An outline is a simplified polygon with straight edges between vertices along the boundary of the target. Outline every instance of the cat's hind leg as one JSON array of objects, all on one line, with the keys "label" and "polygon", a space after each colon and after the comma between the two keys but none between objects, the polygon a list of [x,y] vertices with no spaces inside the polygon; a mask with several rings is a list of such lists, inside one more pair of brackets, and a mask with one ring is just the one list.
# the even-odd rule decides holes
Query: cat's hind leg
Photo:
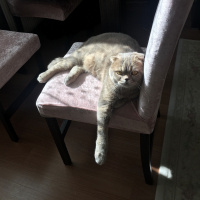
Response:
[{"label": "cat's hind leg", "polygon": [[66,77],[64,81],[65,85],[68,85],[75,81],[79,75],[85,72],[86,72],[84,68],[81,66],[75,65],[77,66],[75,66],[71,69],[69,73]]},{"label": "cat's hind leg", "polygon": [[71,56],[70,56],[66,58],[57,58],[52,61],[48,66],[46,71],[40,74],[39,75],[37,79],[40,83],[44,83],[46,82],[52,77],[56,74],[62,71],[65,71],[70,69],[74,66],[77,65],[78,61],[75,57]]},{"label": "cat's hind leg", "polygon": [[49,69],[60,62],[61,62],[66,58],[59,57],[57,58],[56,58],[49,63],[47,67],[47,69]]}]

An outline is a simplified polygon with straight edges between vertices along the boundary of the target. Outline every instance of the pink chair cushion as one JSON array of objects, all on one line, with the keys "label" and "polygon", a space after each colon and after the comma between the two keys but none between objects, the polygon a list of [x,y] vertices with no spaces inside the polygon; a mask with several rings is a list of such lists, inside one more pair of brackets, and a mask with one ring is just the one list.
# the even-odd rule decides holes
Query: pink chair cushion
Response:
[{"label": "pink chair cushion", "polygon": [[[50,79],[46,84],[38,98],[36,104],[40,114],[45,117],[51,117],[83,122],[92,124],[96,124],[96,112],[97,104],[101,88],[101,82],[91,75],[86,73],[79,76],[77,80],[69,86],[64,85],[64,79],[68,72],[61,72]],[[152,130],[152,126],[144,120],[139,116],[135,106],[138,102],[130,102],[120,108],[115,110],[110,122],[110,127],[135,132],[151,134]],[[75,43],[72,47],[68,53],[71,53],[75,49],[80,46],[81,43]]]},{"label": "pink chair cushion", "polygon": [[8,4],[13,15],[21,17],[36,17],[53,19],[63,21],[68,17],[75,8],[79,5],[82,0],[7,0]]},{"label": "pink chair cushion", "polygon": [[0,30],[0,88],[2,88],[5,83],[7,83],[10,78],[25,64],[40,47],[40,42],[38,36],[34,34],[26,33],[22,33],[10,31]]}]

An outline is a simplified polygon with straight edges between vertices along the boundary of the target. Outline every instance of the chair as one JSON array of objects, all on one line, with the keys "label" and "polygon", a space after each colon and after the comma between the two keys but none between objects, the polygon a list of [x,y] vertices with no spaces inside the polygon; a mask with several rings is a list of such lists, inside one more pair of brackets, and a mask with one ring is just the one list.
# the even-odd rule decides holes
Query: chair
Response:
[{"label": "chair", "polygon": [[[152,184],[151,153],[153,138],[153,132],[155,125],[162,92],[165,80],[172,57],[181,31],[183,27],[192,4],[193,0],[161,0],[159,3],[152,28],[146,52],[144,67],[144,79],[139,98],[137,102],[131,103],[131,102],[116,110],[113,115],[110,122],[110,127],[129,131],[140,134],[140,142],[141,158],[145,180],[147,184]],[[86,74],[82,74],[70,87],[65,86],[63,81],[62,81],[68,72],[65,72],[58,74],[48,81],[39,96],[36,103],[40,115],[46,118],[46,120],[63,161],[67,165],[72,163],[66,146],[64,142],[64,137],[71,120],[73,120],[88,123],[96,124],[96,107],[101,86],[101,83],[96,79],[90,75]],[[56,118],[65,119],[64,124],[59,128]],[[68,53],[70,53],[80,45],[80,43],[75,43]]]},{"label": "chair", "polygon": [[[35,54],[40,47],[40,42],[38,36],[34,34],[24,33],[15,32],[11,31],[0,30],[0,89],[7,83],[24,64]],[[18,142],[18,137],[10,121],[11,116],[13,115],[18,108],[23,102],[26,97],[32,90],[37,83],[36,80],[36,75],[23,91],[10,106],[6,111],[0,103],[0,118],[12,141]],[[43,70],[42,65],[38,65],[41,72]],[[36,59],[39,59],[38,54]]]},{"label": "chair", "polygon": [[20,19],[22,17],[30,17],[45,18],[63,21],[71,14],[76,7],[80,4],[82,0],[6,0],[10,9],[11,12],[14,17],[17,26],[19,31],[23,31],[23,28],[22,23]]}]

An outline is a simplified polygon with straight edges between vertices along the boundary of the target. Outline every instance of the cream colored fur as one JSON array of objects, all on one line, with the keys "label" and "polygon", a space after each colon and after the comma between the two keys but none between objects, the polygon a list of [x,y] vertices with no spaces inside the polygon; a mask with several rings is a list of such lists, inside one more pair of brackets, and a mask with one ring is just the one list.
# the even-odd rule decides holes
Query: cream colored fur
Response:
[{"label": "cream colored fur", "polygon": [[38,80],[41,83],[48,81],[52,76],[61,71],[70,70],[68,75],[64,81],[66,85],[68,85],[76,80],[79,75],[83,73],[88,72],[102,81],[102,88],[97,107],[97,136],[95,154],[95,159],[97,163],[101,165],[105,162],[108,145],[108,126],[111,115],[114,109],[121,106],[128,101],[138,97],[139,89],[143,79],[143,69],[144,55],[140,47],[136,41],[127,35],[119,33],[106,33],[91,38],[85,42],[82,46],[68,57],[64,58],[57,58],[50,63],[47,70],[39,75]]}]

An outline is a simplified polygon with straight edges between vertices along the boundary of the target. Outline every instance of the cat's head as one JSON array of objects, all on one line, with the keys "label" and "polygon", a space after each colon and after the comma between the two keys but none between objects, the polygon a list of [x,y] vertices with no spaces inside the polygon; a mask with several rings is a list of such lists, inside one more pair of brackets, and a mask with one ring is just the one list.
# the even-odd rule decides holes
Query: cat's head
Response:
[{"label": "cat's head", "polygon": [[111,64],[111,66],[109,70],[109,75],[112,81],[116,84],[123,87],[130,87],[140,85],[143,79],[143,72],[144,58],[144,54],[142,53],[132,52],[130,53],[120,53],[115,56],[113,56],[110,58]]}]

